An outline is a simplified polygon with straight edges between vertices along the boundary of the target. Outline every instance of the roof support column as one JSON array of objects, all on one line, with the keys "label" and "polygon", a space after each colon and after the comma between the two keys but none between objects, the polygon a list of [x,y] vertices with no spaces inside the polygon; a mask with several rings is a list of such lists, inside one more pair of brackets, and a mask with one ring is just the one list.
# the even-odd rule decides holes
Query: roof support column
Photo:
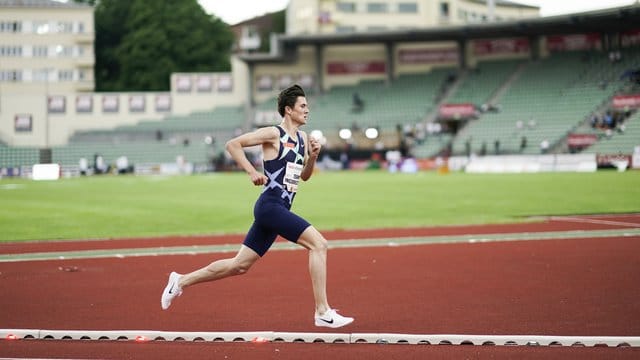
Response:
[{"label": "roof support column", "polygon": [[467,69],[468,64],[467,60],[466,51],[467,40],[465,39],[462,39],[458,40],[458,47],[459,67],[462,71],[463,70]]},{"label": "roof support column", "polygon": [[325,46],[321,44],[315,44],[315,59],[316,71],[315,69],[316,74],[315,89],[317,94],[321,94],[324,93],[324,52]]},{"label": "roof support column", "polygon": [[386,62],[386,82],[389,86],[395,79],[395,65],[394,67],[395,61],[395,43],[391,42],[385,42]]},{"label": "roof support column", "polygon": [[247,61],[248,69],[248,90],[247,101],[250,106],[253,107],[256,105],[255,100],[254,85],[255,67],[255,63],[250,61],[248,63]]},{"label": "roof support column", "polygon": [[530,59],[534,61],[538,60],[540,58],[541,48],[541,40],[540,42],[541,37],[539,35],[529,36],[530,52]]}]

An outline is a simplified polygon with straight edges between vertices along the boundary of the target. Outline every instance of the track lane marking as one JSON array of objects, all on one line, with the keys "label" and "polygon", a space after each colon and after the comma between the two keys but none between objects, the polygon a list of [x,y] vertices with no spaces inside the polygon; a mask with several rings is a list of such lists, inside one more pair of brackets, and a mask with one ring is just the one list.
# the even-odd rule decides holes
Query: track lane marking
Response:
[{"label": "track lane marking", "polygon": [[553,216],[548,219],[555,221],[559,221],[581,223],[598,224],[607,225],[622,226],[636,228],[640,228],[640,223],[632,223],[617,221],[604,220],[598,219],[577,217],[561,216]]},{"label": "track lane marking", "polygon": [[[631,229],[590,230],[545,232],[506,233],[492,234],[475,234],[461,235],[412,237],[329,240],[329,249],[363,247],[384,247],[454,243],[479,243],[503,241],[522,241],[555,240],[582,238],[600,238],[640,236],[640,228]],[[179,255],[192,255],[237,252],[241,244],[179,246],[144,248],[131,248],[49,252],[27,253],[0,255],[0,263],[30,261],[91,259],[100,258],[120,258],[150,256]],[[301,250],[304,248],[289,242],[277,242],[272,246],[272,250]]]}]

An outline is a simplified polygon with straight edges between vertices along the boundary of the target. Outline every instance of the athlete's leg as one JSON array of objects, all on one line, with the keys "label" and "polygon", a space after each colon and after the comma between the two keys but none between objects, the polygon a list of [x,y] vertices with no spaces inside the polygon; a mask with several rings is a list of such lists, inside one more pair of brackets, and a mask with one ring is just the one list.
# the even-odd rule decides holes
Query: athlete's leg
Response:
[{"label": "athlete's leg", "polygon": [[207,266],[187,274],[181,276],[179,283],[179,287],[183,289],[189,286],[199,283],[213,281],[232,276],[245,274],[260,257],[253,249],[243,245],[235,257],[231,258],[218,260],[213,262]]},{"label": "athlete's leg", "polygon": [[327,255],[327,242],[320,232],[312,226],[308,226],[303,232],[298,239],[297,243],[309,250],[309,270],[311,278],[316,309],[316,314],[323,314],[330,309],[327,298],[326,287],[327,271],[326,267]]}]

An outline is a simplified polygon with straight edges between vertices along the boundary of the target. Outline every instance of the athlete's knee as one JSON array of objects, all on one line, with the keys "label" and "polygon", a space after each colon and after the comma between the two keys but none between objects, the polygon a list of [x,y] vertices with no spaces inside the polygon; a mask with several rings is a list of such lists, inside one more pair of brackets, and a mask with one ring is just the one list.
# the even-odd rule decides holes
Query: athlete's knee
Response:
[{"label": "athlete's knee", "polygon": [[325,252],[328,250],[328,241],[323,237],[322,237],[319,243],[319,250],[321,250]]},{"label": "athlete's knee", "polygon": [[321,233],[317,231],[314,227],[310,226],[304,231],[298,241],[299,244],[303,246],[312,251],[321,251],[326,252],[328,248],[328,242]]},{"label": "athlete's knee", "polygon": [[231,271],[233,275],[243,275],[247,273],[249,271],[250,267],[243,264],[238,263],[234,263],[231,268]]},{"label": "athlete's knee", "polygon": [[252,263],[240,261],[239,261],[235,259],[234,260],[231,265],[231,271],[233,275],[242,275],[247,273],[251,267]]},{"label": "athlete's knee", "polygon": [[309,250],[316,251],[326,252],[328,249],[328,241],[322,236],[321,236],[314,238],[310,243]]}]

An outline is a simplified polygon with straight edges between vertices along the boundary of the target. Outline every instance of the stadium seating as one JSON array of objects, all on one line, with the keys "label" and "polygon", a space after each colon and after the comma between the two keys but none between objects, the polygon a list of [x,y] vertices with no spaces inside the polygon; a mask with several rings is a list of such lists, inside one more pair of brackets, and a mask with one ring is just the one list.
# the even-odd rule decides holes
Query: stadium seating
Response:
[{"label": "stadium seating", "polygon": [[0,146],[0,168],[19,167],[27,165],[29,166],[35,164],[39,162],[39,149],[30,147],[18,147]]},{"label": "stadium seating", "polygon": [[[95,154],[101,154],[108,163],[114,163],[119,156],[126,156],[132,164],[149,164],[175,162],[178,156],[183,156],[187,162],[202,163],[207,163],[221,151],[222,144],[232,137],[237,128],[243,128],[245,120],[243,107],[219,107],[209,111],[202,111],[183,116],[168,116],[162,120],[148,121],[142,121],[134,125],[121,126],[111,130],[97,130],[78,132],[71,137],[68,145],[53,148],[53,161],[61,164],[70,165],[77,164],[81,157],[92,159]],[[213,144],[204,143],[207,136],[214,140]]]},{"label": "stadium seating", "polygon": [[[337,133],[340,128],[357,128],[376,127],[383,130],[395,129],[399,124],[414,124],[423,120],[428,113],[434,109],[435,99],[444,80],[455,69],[437,69],[426,74],[411,74],[401,75],[391,83],[387,84],[383,81],[363,81],[356,85],[335,87],[321,95],[310,98],[311,116],[310,127],[322,130],[326,133]],[[354,109],[353,94],[358,94],[364,103],[361,110]]]},{"label": "stadium seating", "polygon": [[[472,152],[482,153],[484,147],[487,153],[496,153],[495,142],[499,142],[499,153],[513,153],[538,154],[545,151],[540,145],[545,141],[552,147],[564,139],[570,131],[583,122],[593,111],[611,98],[620,87],[619,76],[631,63],[638,60],[634,53],[629,51],[622,56],[627,60],[612,64],[604,52],[571,52],[555,54],[542,60],[529,62],[498,102],[501,110],[497,113],[484,113],[478,120],[474,120],[457,135],[453,143],[453,153],[464,154],[466,150],[466,141],[470,144]],[[522,137],[526,138],[527,147],[521,149]]]},{"label": "stadium seating", "polygon": [[455,92],[447,101],[449,103],[471,103],[479,106],[488,102],[492,96],[516,70],[519,65],[523,63],[523,60],[505,60],[501,61],[490,61],[480,62],[475,69],[468,70],[466,75],[462,78]]},{"label": "stadium seating", "polygon": [[599,141],[582,152],[586,153],[607,154],[613,155],[621,153],[626,154],[630,154],[634,152],[634,148],[640,145],[640,111],[638,111],[624,122],[624,131],[619,131],[615,130],[611,131],[609,136],[602,134],[603,130],[598,130],[600,137]]}]

